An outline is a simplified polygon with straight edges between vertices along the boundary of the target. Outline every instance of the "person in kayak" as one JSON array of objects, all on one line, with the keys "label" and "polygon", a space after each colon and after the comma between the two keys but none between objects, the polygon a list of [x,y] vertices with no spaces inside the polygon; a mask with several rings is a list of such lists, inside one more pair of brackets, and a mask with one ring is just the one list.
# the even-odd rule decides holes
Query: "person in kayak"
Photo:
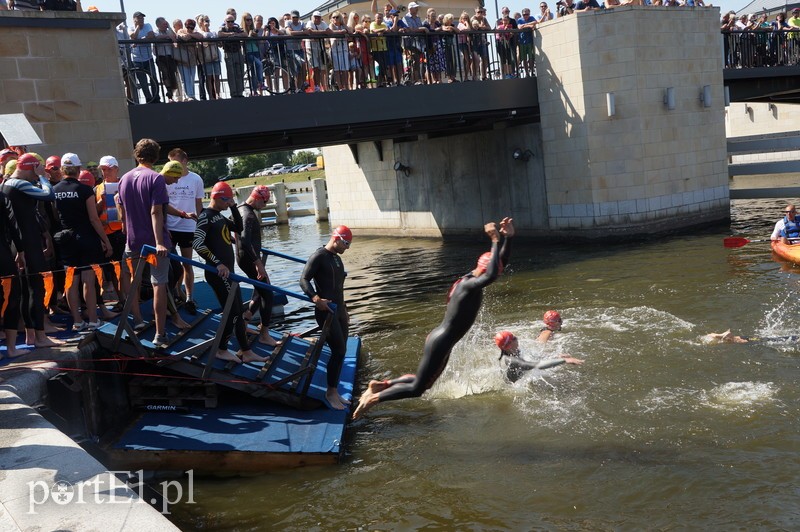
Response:
[{"label": "person in kayak", "polygon": [[[792,204],[788,204],[784,210],[785,216],[776,223],[770,239],[774,241],[779,240],[785,244],[797,243],[797,239],[800,238],[800,219],[797,218],[796,207]],[[794,242],[790,242],[790,239],[794,239]]]},{"label": "person in kayak", "polygon": [[471,328],[481,308],[483,289],[495,281],[508,263],[510,252],[510,244],[515,232],[512,218],[505,217],[499,225],[493,222],[485,224],[484,230],[492,242],[492,250],[481,255],[475,268],[470,272],[456,281],[449,290],[444,318],[441,324],[428,334],[423,349],[423,354],[416,374],[403,376],[397,379],[380,381],[372,380],[361,397],[353,416],[355,420],[377,403],[421,396],[427,390],[431,388],[446,367],[453,347]]},{"label": "person in kayak", "polygon": [[518,338],[508,330],[499,332],[494,336],[495,343],[501,350],[500,355],[498,359],[501,364],[505,365],[505,377],[511,384],[520,379],[527,371],[535,369],[539,370],[548,369],[563,364],[583,365],[584,361],[565,354],[558,355],[560,357],[541,360],[537,362],[527,360],[521,356]]}]

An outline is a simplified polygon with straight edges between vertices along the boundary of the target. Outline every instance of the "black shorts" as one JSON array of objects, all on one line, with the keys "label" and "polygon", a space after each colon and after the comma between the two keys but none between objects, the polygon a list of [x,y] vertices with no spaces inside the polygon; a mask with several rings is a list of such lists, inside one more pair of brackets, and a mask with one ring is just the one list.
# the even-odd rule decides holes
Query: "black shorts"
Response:
[{"label": "black shorts", "polygon": [[96,233],[82,233],[71,230],[62,230],[53,237],[56,245],[60,250],[63,263],[67,266],[80,267],[103,263],[105,259],[100,239]]},{"label": "black shorts", "polygon": [[194,238],[194,233],[192,232],[170,231],[170,237],[173,245],[179,248],[191,248]]},{"label": "black shorts", "polygon": [[126,244],[126,237],[122,231],[116,231],[106,235],[112,246],[112,255],[109,260],[114,260],[118,261],[122,259],[124,252]]}]

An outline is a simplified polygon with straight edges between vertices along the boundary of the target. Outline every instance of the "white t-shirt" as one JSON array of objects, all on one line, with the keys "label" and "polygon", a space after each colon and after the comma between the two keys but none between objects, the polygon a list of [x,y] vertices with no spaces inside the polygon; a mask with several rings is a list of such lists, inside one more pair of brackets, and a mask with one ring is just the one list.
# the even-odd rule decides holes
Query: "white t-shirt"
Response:
[{"label": "white t-shirt", "polygon": [[[180,178],[177,183],[171,185],[167,185],[167,189],[171,205],[177,209],[190,213],[196,212],[196,199],[204,199],[204,186],[202,178],[197,174],[190,171],[187,175]],[[167,228],[169,231],[188,232],[195,232],[196,221],[189,219],[185,219],[171,215],[167,215]]]},{"label": "white t-shirt", "polygon": [[780,234],[783,229],[784,229],[785,225],[785,219],[780,219],[776,224],[774,228],[773,232],[771,236],[771,240],[781,240],[781,236]]}]

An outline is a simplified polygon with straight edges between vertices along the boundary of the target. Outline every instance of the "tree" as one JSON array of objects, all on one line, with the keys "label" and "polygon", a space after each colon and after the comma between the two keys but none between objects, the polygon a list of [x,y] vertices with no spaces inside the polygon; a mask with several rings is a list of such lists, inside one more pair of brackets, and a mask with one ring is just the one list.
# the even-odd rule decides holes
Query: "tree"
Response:
[{"label": "tree", "polygon": [[316,162],[316,160],[318,153],[312,151],[305,150],[301,151],[298,151],[292,155],[289,161],[289,165],[292,166],[300,164],[307,164]]},{"label": "tree", "polygon": [[228,158],[223,158],[221,159],[214,159],[194,161],[189,162],[189,169],[202,177],[205,186],[213,186],[218,180],[218,178],[228,174]]}]

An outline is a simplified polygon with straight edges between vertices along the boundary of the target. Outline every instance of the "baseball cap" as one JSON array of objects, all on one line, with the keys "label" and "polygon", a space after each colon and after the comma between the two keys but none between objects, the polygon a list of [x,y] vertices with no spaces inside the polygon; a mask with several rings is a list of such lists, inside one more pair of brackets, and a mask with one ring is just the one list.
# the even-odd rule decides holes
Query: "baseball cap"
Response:
[{"label": "baseball cap", "polygon": [[119,167],[118,163],[115,157],[109,155],[105,155],[107,156],[104,156],[100,159],[99,166],[115,167]]},{"label": "baseball cap", "polygon": [[398,11],[395,9],[393,9],[389,11],[390,16],[391,15],[395,15],[398,14]]},{"label": "baseball cap", "polygon": [[14,150],[8,149],[3,149],[0,153],[0,164],[4,163],[10,159],[16,159],[18,155]]},{"label": "baseball cap", "polygon": [[165,164],[160,173],[164,176],[171,177],[180,177],[183,175],[184,171],[183,165],[177,161],[170,161]]},{"label": "baseball cap", "polygon": [[409,9],[414,8],[418,8],[419,6],[420,5],[415,2],[410,2],[408,5],[408,7]]},{"label": "baseball cap", "polygon": [[295,10],[291,11],[291,16],[294,17],[298,17],[300,16],[299,11]]},{"label": "baseball cap", "polygon": [[17,162],[16,167],[20,169],[28,170],[32,170],[36,168],[40,165],[40,162],[36,156],[30,153],[26,153],[19,157],[16,162]]},{"label": "baseball cap", "polygon": [[82,165],[81,161],[77,155],[73,153],[67,153],[62,156],[61,161],[61,166],[64,167],[70,167],[68,166],[78,167]]},{"label": "baseball cap", "polygon": [[317,16],[321,17],[322,15],[320,11],[314,11],[312,15],[313,17],[317,17]]},{"label": "baseball cap", "polygon": [[58,155],[54,155],[47,158],[45,166],[45,169],[49,170],[55,168],[57,168],[61,166],[61,159]]},{"label": "baseball cap", "polygon": [[133,18],[142,17],[146,17],[146,15],[139,11],[137,11],[133,14]]},{"label": "baseball cap", "polygon": [[792,13],[799,12],[800,12],[800,7],[799,7],[792,9]]}]

